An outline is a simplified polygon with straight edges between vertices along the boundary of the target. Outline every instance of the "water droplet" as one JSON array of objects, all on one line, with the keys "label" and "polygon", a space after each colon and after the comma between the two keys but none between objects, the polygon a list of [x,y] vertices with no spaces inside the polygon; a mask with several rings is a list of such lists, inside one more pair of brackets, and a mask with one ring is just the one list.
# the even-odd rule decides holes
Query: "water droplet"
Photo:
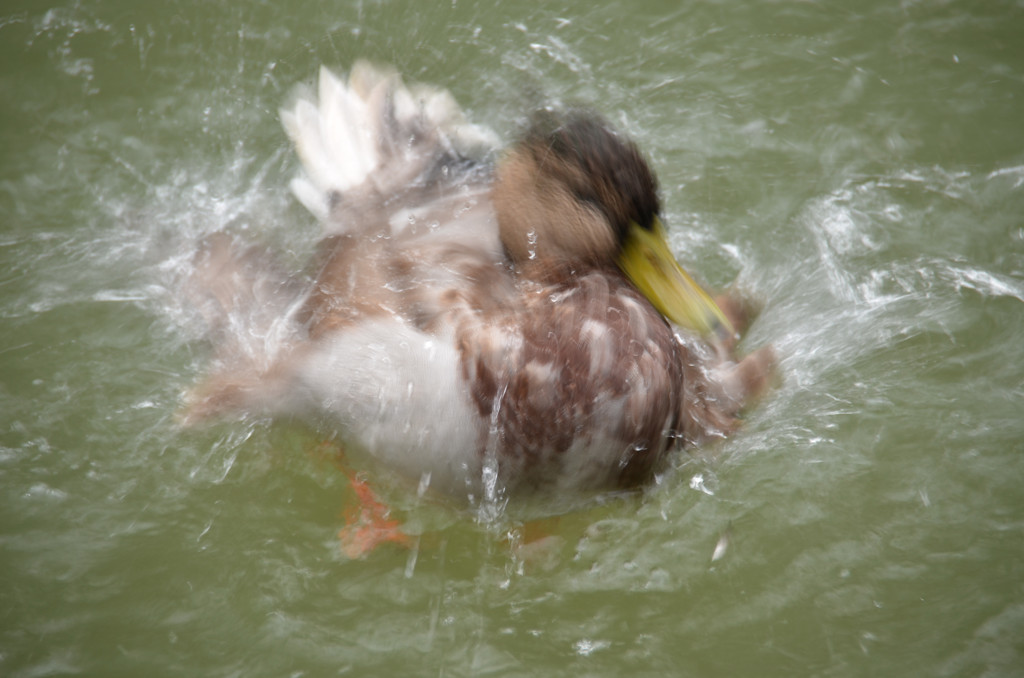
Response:
[{"label": "water droplet", "polygon": [[725,554],[729,545],[729,541],[728,534],[726,533],[721,535],[716,545],[712,555],[711,560],[713,562],[720,560]]},{"label": "water droplet", "polygon": [[609,641],[584,639],[582,639],[574,643],[574,648],[578,655],[583,656],[589,656],[596,651],[608,648],[610,645]]}]

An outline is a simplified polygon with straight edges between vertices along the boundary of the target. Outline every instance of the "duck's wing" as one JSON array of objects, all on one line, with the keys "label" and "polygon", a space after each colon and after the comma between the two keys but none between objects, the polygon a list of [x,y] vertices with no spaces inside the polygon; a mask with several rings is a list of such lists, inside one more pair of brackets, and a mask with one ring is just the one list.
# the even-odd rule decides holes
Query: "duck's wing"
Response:
[{"label": "duck's wing", "polygon": [[448,91],[423,85],[406,86],[396,72],[359,61],[345,80],[321,68],[317,93],[302,92],[291,107],[281,112],[282,121],[302,161],[303,173],[292,182],[293,193],[324,225],[324,234],[318,248],[313,286],[297,318],[313,338],[388,313],[422,327],[453,310],[453,297],[471,295],[486,301],[504,294],[510,281],[492,271],[505,260],[490,195],[497,136],[489,129],[469,123]]},{"label": "duck's wing", "polygon": [[325,236],[379,229],[384,221],[390,225],[392,236],[403,232],[408,224],[417,222],[417,212],[428,211],[437,202],[489,183],[490,161],[498,145],[497,135],[488,128],[469,123],[449,91],[424,85],[406,86],[396,71],[360,61],[351,70],[346,80],[323,67],[320,72],[317,92],[300,91],[292,107],[280,111],[282,123],[302,162],[304,173],[291,182],[292,193],[323,223]]}]

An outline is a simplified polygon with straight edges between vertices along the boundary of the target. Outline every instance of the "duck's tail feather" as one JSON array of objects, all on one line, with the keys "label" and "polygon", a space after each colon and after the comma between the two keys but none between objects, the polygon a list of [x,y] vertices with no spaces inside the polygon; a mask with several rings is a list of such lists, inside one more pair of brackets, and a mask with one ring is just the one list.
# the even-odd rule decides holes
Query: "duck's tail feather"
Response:
[{"label": "duck's tail feather", "polygon": [[391,196],[402,190],[444,177],[451,178],[451,172],[434,172],[441,165],[459,168],[479,162],[498,146],[497,136],[490,129],[468,123],[462,111],[448,91],[422,85],[406,86],[396,71],[361,61],[354,65],[346,81],[321,67],[317,93],[301,92],[292,107],[280,111],[283,126],[291,139],[303,164],[304,174],[292,180],[291,189],[300,202],[324,223],[327,230],[345,230],[346,226],[333,217],[334,208],[352,195]]},{"label": "duck's tail feather", "polygon": [[182,288],[187,301],[203,320],[208,337],[215,349],[214,368],[187,393],[179,421],[186,424],[196,424],[205,420],[252,411],[270,411],[273,404],[282,404],[282,359],[291,353],[301,331],[294,319],[295,312],[302,302],[306,285],[301,279],[290,276],[268,250],[258,246],[245,244],[222,231],[206,237],[200,244]]}]

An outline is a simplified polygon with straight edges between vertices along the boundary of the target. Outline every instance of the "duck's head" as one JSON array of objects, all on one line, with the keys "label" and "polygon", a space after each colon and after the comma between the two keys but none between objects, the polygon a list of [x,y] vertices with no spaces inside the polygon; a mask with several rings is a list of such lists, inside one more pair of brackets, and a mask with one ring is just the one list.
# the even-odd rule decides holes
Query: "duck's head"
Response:
[{"label": "duck's head", "polygon": [[633,142],[620,136],[599,117],[591,112],[571,111],[561,116],[546,114],[537,117],[526,135],[499,164],[494,189],[494,200],[502,242],[514,264],[528,272],[620,269],[668,320],[706,335],[731,336],[734,331],[724,314],[706,292],[687,274],[671,254],[661,219],[655,174]]}]

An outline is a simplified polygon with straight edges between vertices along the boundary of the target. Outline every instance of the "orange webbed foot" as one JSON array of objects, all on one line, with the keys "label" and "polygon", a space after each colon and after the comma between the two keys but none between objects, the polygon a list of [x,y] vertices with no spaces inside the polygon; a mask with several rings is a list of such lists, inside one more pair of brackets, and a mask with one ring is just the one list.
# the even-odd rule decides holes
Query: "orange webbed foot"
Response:
[{"label": "orange webbed foot", "polygon": [[536,568],[546,572],[553,569],[559,564],[566,539],[558,534],[561,520],[561,515],[529,521],[509,531],[506,538],[514,557],[518,562],[520,570]]},{"label": "orange webbed foot", "polygon": [[355,474],[345,471],[357,499],[357,505],[348,508],[345,513],[346,525],[339,531],[338,535],[343,553],[351,559],[358,559],[366,556],[381,544],[391,542],[409,548],[413,545],[411,538],[401,531],[399,522],[391,518],[389,507],[381,501],[366,481]]}]

